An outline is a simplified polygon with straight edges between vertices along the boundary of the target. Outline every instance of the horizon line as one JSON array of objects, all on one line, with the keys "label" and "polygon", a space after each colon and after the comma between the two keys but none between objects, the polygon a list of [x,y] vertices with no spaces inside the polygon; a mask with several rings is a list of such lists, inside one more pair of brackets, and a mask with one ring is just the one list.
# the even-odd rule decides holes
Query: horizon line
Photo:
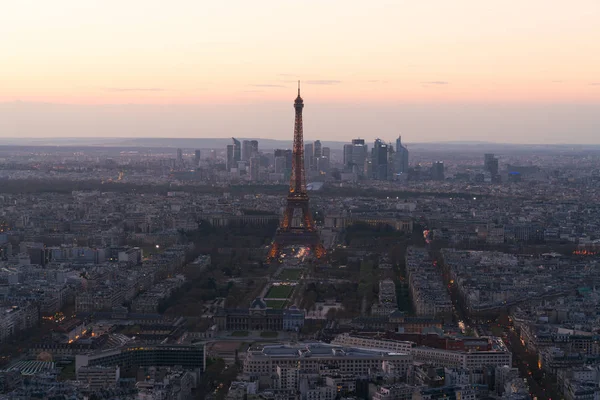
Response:
[{"label": "horizon line", "polygon": [[[85,147],[99,146],[97,147],[146,147],[150,148],[155,146],[134,146],[130,145],[120,146],[117,144],[86,144],[85,141],[92,140],[120,140],[124,141],[131,140],[230,140],[232,137],[167,137],[163,136],[135,137],[105,136],[83,137],[64,136],[44,137],[31,136],[23,137],[4,137],[0,136],[0,146],[42,147],[49,146],[54,147],[67,146],[74,146],[74,144],[66,145],[38,144],[28,144],[2,143],[5,141],[15,140],[20,141],[35,140],[50,141],[54,140],[61,141],[68,140],[83,141],[75,145]],[[403,140],[403,144],[418,145],[446,144],[467,145],[494,145],[525,146],[600,146],[600,142],[596,143],[575,143],[557,142],[553,143],[543,142],[520,143],[512,142],[501,142],[474,140],[421,141],[417,142],[407,141]],[[233,136],[234,138],[244,140],[260,140],[280,142],[293,142],[293,139],[277,139],[269,138]],[[348,144],[355,138],[351,138],[347,141],[320,139],[308,139],[309,141],[318,140],[331,143]],[[382,140],[386,143],[393,143],[397,138],[390,140]]]}]

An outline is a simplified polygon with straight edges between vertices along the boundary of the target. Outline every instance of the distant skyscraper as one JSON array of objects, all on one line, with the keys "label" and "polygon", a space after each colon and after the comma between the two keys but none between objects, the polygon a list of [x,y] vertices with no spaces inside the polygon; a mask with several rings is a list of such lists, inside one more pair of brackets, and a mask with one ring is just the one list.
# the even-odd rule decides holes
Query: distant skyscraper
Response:
[{"label": "distant skyscraper", "polygon": [[409,165],[409,152],[407,148],[402,144],[401,139],[400,135],[396,141],[395,158],[395,174],[404,174],[408,173]]},{"label": "distant skyscraper", "polygon": [[183,162],[183,152],[181,148],[178,148],[177,151],[177,162],[178,164],[182,164]]},{"label": "distant skyscraper", "polygon": [[242,143],[242,147],[241,160],[245,161],[249,161],[252,156],[251,142],[248,140],[243,140]]},{"label": "distant skyscraper", "polygon": [[217,158],[217,154],[216,150],[212,149],[210,150],[210,154],[209,156],[211,160],[216,160]]},{"label": "distant skyscraper", "polygon": [[322,155],[322,145],[319,139],[313,142],[313,149],[312,162],[311,166],[313,170],[317,170],[317,161]]},{"label": "distant skyscraper", "polygon": [[329,160],[331,157],[331,151],[330,147],[323,147],[322,150],[322,155],[323,157],[327,157]]},{"label": "distant skyscraper", "polygon": [[353,162],[353,145],[351,144],[345,144],[343,147],[343,164],[345,168],[352,168]]},{"label": "distant skyscraper", "polygon": [[198,165],[200,161],[201,155],[201,150],[197,149],[198,150],[195,150],[194,158],[195,166],[199,166]]},{"label": "distant skyscraper", "polygon": [[233,144],[233,160],[236,164],[237,166],[237,162],[241,161],[241,145],[240,141],[234,138],[232,138]]},{"label": "distant skyscraper", "polygon": [[243,140],[242,145],[242,149],[241,160],[245,161],[249,161],[254,156],[258,155],[258,141],[256,140]]},{"label": "distant skyscraper", "polygon": [[259,180],[260,160],[258,156],[255,156],[250,159],[250,177],[251,181],[256,182]]},{"label": "distant skyscraper", "polygon": [[440,180],[440,181],[445,179],[444,162],[440,161],[436,161],[432,166],[431,175],[433,180]]},{"label": "distant skyscraper", "polygon": [[377,180],[387,180],[388,170],[388,145],[381,140],[377,138],[374,143],[374,147],[372,150],[371,158],[372,166],[372,177]]},{"label": "distant skyscraper", "polygon": [[293,154],[291,149],[276,149],[274,152],[275,159],[279,158],[280,157],[284,159],[283,170],[278,173],[284,173],[288,174],[291,173],[292,165],[292,154]]},{"label": "distant skyscraper", "polygon": [[227,145],[226,150],[226,167],[227,171],[231,171],[232,168],[237,165],[234,159],[234,145]]},{"label": "distant skyscraper", "polygon": [[313,142],[314,147],[314,151],[313,155],[315,158],[323,156],[322,155],[322,145],[319,139]]},{"label": "distant skyscraper", "polygon": [[285,172],[286,166],[286,160],[284,156],[276,156],[274,160],[275,172],[275,173],[282,174]]},{"label": "distant skyscraper", "polygon": [[314,163],[314,145],[311,143],[304,145],[304,157],[305,171],[307,171],[311,170]]},{"label": "distant skyscraper", "polygon": [[352,139],[352,150],[350,151],[351,157],[348,161],[347,165],[348,165],[353,169],[355,169],[359,176],[363,176],[367,175],[365,170],[368,159],[368,147],[365,143],[364,139]]},{"label": "distant skyscraper", "polygon": [[489,153],[484,155],[484,169],[487,171],[494,177],[498,175],[499,167],[498,158],[496,158],[494,154]]},{"label": "distant skyscraper", "polygon": [[394,179],[395,171],[394,163],[396,158],[394,148],[393,146],[390,142],[388,145],[388,149],[387,170],[387,178],[388,180],[392,180]]}]

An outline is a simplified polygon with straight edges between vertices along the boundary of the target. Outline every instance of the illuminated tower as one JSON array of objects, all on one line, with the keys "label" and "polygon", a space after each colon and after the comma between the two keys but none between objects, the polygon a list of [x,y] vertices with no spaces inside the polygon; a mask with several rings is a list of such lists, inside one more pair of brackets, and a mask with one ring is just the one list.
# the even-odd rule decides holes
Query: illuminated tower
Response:
[{"label": "illuminated tower", "polygon": [[[321,258],[325,254],[325,250],[320,241],[318,233],[313,219],[309,209],[309,200],[306,187],[304,156],[302,112],[304,106],[303,101],[300,95],[300,86],[298,86],[298,95],[294,103],[295,115],[294,140],[292,154],[292,170],[286,208],[279,228],[277,232],[268,255],[268,262],[277,257],[284,246],[297,244],[307,246],[311,248],[317,258]],[[300,226],[294,226],[294,211],[298,211],[300,219]]]}]

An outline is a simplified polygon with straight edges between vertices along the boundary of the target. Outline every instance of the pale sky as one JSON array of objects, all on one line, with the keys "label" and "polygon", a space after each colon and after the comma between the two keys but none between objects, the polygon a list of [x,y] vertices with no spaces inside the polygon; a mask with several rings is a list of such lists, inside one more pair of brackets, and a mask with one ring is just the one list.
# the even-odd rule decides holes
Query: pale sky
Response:
[{"label": "pale sky", "polygon": [[356,136],[391,139],[401,133],[406,141],[475,140],[536,143],[600,143],[600,1],[596,0],[430,0],[426,1],[334,0],[160,0],[19,0],[3,2],[0,14],[0,137],[80,136],[291,137],[296,80],[302,79],[307,138],[342,141]]}]

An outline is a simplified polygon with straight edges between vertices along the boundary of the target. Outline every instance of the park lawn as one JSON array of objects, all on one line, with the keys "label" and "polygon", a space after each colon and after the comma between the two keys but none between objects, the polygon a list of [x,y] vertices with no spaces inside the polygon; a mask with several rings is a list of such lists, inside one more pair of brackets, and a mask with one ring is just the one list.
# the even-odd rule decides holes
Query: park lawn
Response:
[{"label": "park lawn", "polygon": [[294,286],[281,285],[279,286],[272,286],[265,297],[266,299],[273,298],[288,298],[291,294],[293,292]]},{"label": "park lawn", "polygon": [[247,331],[236,331],[232,332],[231,336],[238,337],[245,337],[249,335],[249,332]]},{"label": "park lawn", "polygon": [[298,269],[297,268],[293,269],[284,269],[279,276],[279,279],[284,280],[296,281],[299,280],[302,275],[302,269]]},{"label": "park lawn", "polygon": [[264,338],[275,338],[278,336],[278,332],[268,331],[264,331],[260,333],[260,336]]},{"label": "park lawn", "polygon": [[275,309],[282,309],[286,307],[287,301],[285,300],[265,300],[267,307]]}]

